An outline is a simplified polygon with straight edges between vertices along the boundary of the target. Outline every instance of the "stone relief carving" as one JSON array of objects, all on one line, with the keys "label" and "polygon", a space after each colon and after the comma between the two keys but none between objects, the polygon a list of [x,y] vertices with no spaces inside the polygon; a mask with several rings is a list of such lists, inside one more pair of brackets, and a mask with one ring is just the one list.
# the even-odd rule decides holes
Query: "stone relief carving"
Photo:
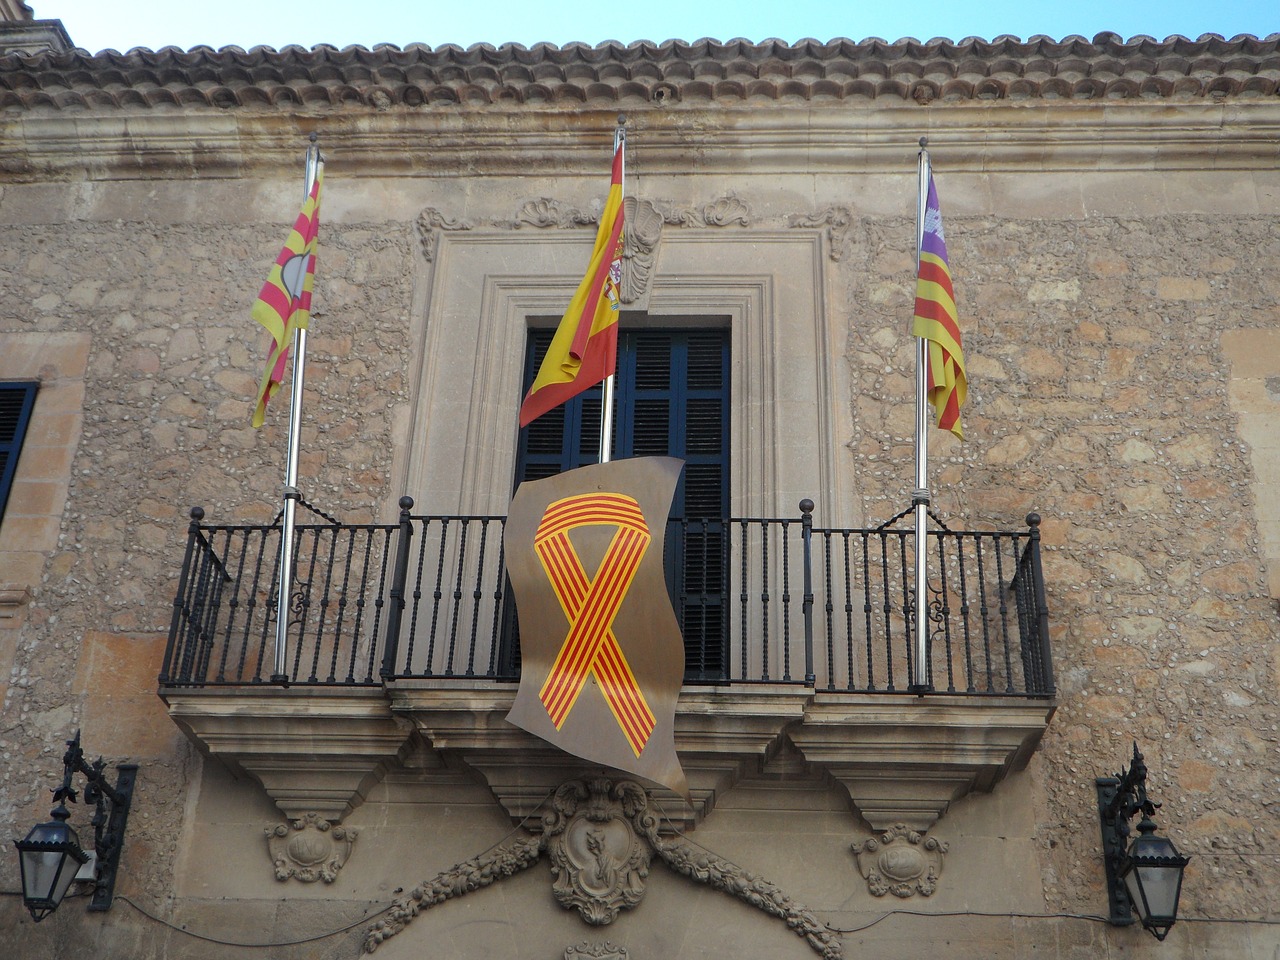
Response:
[{"label": "stone relief carving", "polygon": [[516,228],[527,225],[543,228],[555,227],[562,228],[596,224],[599,219],[599,212],[585,211],[554,199],[543,197],[526,201],[521,205],[511,225]]},{"label": "stone relief carving", "polygon": [[[543,834],[518,838],[424,881],[398,900],[366,932],[363,949],[372,954],[382,942],[397,934],[423,910],[490,885],[531,867],[546,851],[552,866],[553,894],[563,907],[577,909],[586,922],[597,925],[610,923],[622,909],[633,907],[642,899],[651,859],[656,856],[677,874],[728,894],[782,921],[825,960],[843,960],[841,938],[772,883],[682,839],[667,841],[659,836],[657,816],[643,787],[634,782],[596,777],[562,783],[551,800],[551,810],[542,817]],[[566,958],[596,955],[566,952]]]},{"label": "stone relief carving", "polygon": [[563,960],[628,960],[628,951],[624,948],[614,946],[611,942],[606,941],[589,943],[585,941],[579,945],[569,947],[564,951]]},{"label": "stone relief carving", "polygon": [[416,224],[424,258],[430,262],[434,260],[438,239],[438,231],[443,230],[460,231],[473,229],[473,223],[461,218],[450,218],[435,208],[427,207],[422,210],[417,219]]},{"label": "stone relief carving", "polygon": [[622,280],[620,286],[620,298],[623,303],[635,303],[647,293],[657,257],[657,248],[660,241],[665,218],[653,202],[626,196],[624,200],[625,227],[623,245]]},{"label": "stone relief carving", "polygon": [[853,219],[852,211],[842,206],[831,206],[820,212],[812,215],[799,214],[788,216],[788,226],[800,228],[817,228],[825,225],[827,229],[829,256],[832,261],[838,262],[844,259],[848,251],[848,231]]},{"label": "stone relief carving", "polygon": [[898,898],[908,898],[918,893],[924,897],[934,894],[942,867],[942,859],[948,848],[947,843],[912,830],[902,824],[896,824],[878,838],[869,839],[860,844],[856,842],[851,846],[856,853],[859,870],[867,881],[869,892],[878,897],[891,893]]},{"label": "stone relief carving", "polygon": [[552,801],[553,812],[544,818],[544,835],[551,864],[553,895],[562,906],[576,909],[587,923],[600,926],[612,922],[622,909],[630,909],[642,901],[652,850],[641,838],[656,830],[657,816],[648,809],[648,799],[642,787],[631,781],[623,781],[614,786],[601,777],[585,781],[571,781],[558,789]]},{"label": "stone relief carving", "polygon": [[731,194],[705,205],[702,209],[701,213],[703,224],[709,226],[726,226],[737,223],[747,227],[751,222],[751,212],[749,206],[735,195]]},{"label": "stone relief carving", "polygon": [[356,829],[332,824],[317,813],[306,813],[304,817],[287,823],[267,825],[264,830],[277,881],[285,881],[292,878],[308,883],[322,880],[326,883],[333,883],[337,874],[349,857],[358,833]]}]

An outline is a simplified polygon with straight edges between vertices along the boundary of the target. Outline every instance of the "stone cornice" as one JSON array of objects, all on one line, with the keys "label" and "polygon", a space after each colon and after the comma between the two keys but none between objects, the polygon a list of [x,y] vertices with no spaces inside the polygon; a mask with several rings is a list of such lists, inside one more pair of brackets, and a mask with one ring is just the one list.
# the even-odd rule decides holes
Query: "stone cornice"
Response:
[{"label": "stone cornice", "polygon": [[[910,104],[825,112],[762,110],[745,104],[699,115],[695,136],[680,113],[659,109],[631,115],[631,149],[648,175],[724,174],[731,175],[832,174],[898,172],[914,159],[916,137],[926,133],[935,147],[945,148],[949,172],[1088,170],[1093,171],[1208,169],[1274,170],[1280,158],[1280,96],[1264,100],[1178,103],[1034,102],[1017,107],[971,100],[939,111]],[[185,179],[273,177],[295,168],[308,131],[318,129],[333,178],[525,176],[562,176],[597,170],[612,133],[613,112],[479,112],[418,111],[394,115],[260,116],[232,112],[196,114],[174,111],[20,114],[0,112],[0,181],[16,182],[70,179]]]},{"label": "stone cornice", "polygon": [[413,46],[253,48],[130,50],[49,52],[0,56],[0,111],[96,111],[159,107],[265,111],[378,111],[432,108],[483,107],[737,104],[747,100],[802,102],[882,100],[915,103],[1046,99],[1101,100],[1275,97],[1280,89],[1280,35],[1152,39],[1103,33],[1090,40],[1075,35],[1059,41],[1046,37],[885,42],[881,39],[751,43],[744,40],[584,45]]}]

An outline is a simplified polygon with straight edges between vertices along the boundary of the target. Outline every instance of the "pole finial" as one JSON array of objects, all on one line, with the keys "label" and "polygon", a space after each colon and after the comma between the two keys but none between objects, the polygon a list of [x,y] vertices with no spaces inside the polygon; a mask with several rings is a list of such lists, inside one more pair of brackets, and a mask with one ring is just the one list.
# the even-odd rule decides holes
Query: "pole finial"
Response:
[{"label": "pole finial", "polygon": [[918,142],[921,149],[926,149],[928,144],[928,138],[929,137],[925,136],[920,137]]},{"label": "pole finial", "polygon": [[619,113],[617,119],[617,125],[620,127],[625,127],[627,120],[627,116],[623,113]]},{"label": "pole finial", "polygon": [[318,132],[312,131],[309,136],[309,142],[314,145],[318,142]]}]

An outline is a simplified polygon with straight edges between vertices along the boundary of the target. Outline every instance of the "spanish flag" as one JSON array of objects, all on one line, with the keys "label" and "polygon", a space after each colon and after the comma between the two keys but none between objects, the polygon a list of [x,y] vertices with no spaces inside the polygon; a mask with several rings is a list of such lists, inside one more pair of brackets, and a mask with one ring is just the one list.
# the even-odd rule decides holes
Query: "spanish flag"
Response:
[{"label": "spanish flag", "polygon": [[921,243],[913,327],[913,335],[925,339],[928,362],[928,397],[935,410],[939,428],[951,431],[956,437],[963,439],[959,410],[966,400],[967,386],[961,337],[936,188],[930,171]]},{"label": "spanish flag", "polygon": [[315,181],[300,213],[251,310],[251,316],[266,328],[272,337],[266,368],[262,378],[251,423],[255,428],[263,425],[266,406],[283,381],[292,339],[296,330],[308,328],[314,275],[319,216],[320,191],[323,178],[323,163],[317,165]]},{"label": "spanish flag", "polygon": [[623,145],[619,144],[613,163],[612,181],[586,274],[577,289],[559,325],[532,385],[520,409],[519,426],[524,427],[538,417],[612,375],[616,367],[617,339],[623,234],[622,175]]}]

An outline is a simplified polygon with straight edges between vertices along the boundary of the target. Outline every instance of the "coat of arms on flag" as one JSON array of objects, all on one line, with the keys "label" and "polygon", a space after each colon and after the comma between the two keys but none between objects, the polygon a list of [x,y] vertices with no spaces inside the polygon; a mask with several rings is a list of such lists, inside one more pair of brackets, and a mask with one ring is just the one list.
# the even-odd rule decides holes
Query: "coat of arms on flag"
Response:
[{"label": "coat of arms on flag", "polygon": [[677,459],[654,457],[613,461],[522,484],[511,503],[504,540],[507,568],[519,610],[522,677],[515,704],[506,719],[573,755],[637,775],[690,796],[674,745],[674,717],[684,670],[683,641],[666,586],[663,561],[667,517],[683,463]]}]

